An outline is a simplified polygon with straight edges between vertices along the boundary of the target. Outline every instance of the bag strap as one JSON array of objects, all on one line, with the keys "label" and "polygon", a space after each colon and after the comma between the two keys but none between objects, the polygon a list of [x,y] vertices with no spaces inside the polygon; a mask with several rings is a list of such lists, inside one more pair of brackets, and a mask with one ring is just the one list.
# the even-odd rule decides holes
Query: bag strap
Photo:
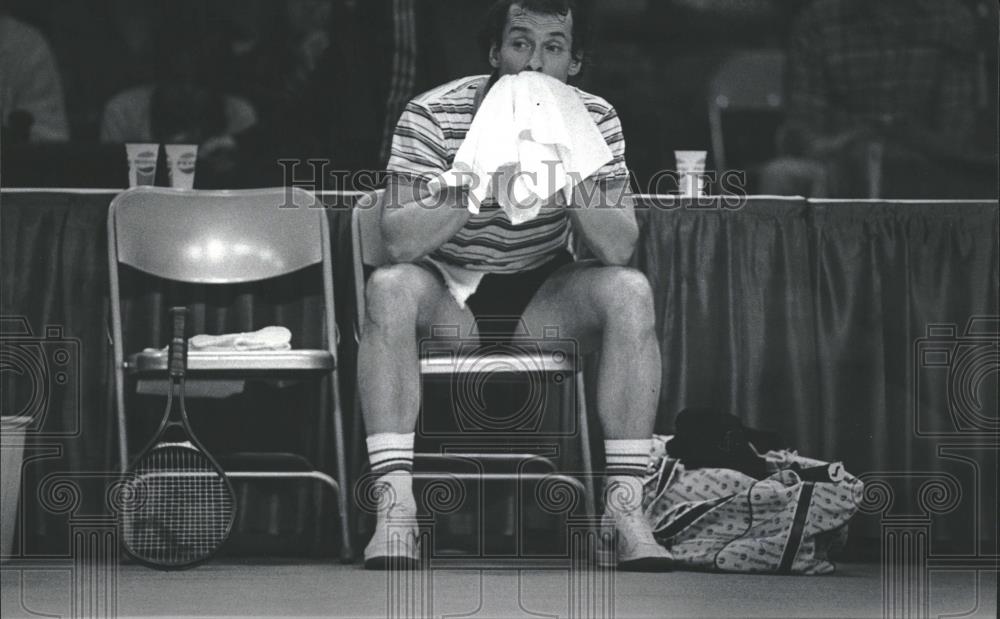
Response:
[{"label": "bag strap", "polygon": [[662,529],[653,532],[658,539],[668,540],[680,534],[685,529],[711,510],[731,500],[736,497],[721,497],[715,499],[709,500],[694,506],[669,523],[669,524]]},{"label": "bag strap", "polygon": [[798,553],[801,543],[805,524],[815,485],[811,482],[803,482],[799,495],[791,529],[782,556],[777,572],[784,574],[790,574],[794,560]]}]

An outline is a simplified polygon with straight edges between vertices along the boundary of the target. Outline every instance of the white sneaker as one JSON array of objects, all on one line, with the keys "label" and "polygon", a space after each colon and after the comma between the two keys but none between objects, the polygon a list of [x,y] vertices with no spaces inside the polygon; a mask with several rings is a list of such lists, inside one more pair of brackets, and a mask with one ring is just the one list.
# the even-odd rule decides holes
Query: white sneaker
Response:
[{"label": "white sneaker", "polygon": [[364,552],[364,568],[372,570],[404,570],[419,568],[420,553],[419,531],[416,515],[416,506],[413,500],[399,500],[394,495],[389,505],[379,510],[374,533]]},{"label": "white sneaker", "polygon": [[611,514],[606,512],[602,518],[601,543],[598,552],[598,563],[603,567],[615,566],[623,571],[671,571],[674,560],[672,554],[655,540],[650,526],[641,509]]}]

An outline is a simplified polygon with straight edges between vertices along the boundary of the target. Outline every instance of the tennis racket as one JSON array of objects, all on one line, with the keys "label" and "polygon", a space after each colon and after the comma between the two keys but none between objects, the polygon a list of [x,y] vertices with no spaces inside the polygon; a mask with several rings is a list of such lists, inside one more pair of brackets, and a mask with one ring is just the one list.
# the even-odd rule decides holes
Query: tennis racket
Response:
[{"label": "tennis racket", "polygon": [[179,569],[192,567],[211,558],[228,537],[236,516],[235,492],[225,473],[195,437],[190,427],[185,406],[185,377],[187,365],[187,341],[185,335],[187,309],[182,306],[170,309],[173,325],[173,332],[168,358],[170,384],[163,418],[153,438],[127,469],[123,489],[123,545],[128,554],[142,564],[161,569]]}]

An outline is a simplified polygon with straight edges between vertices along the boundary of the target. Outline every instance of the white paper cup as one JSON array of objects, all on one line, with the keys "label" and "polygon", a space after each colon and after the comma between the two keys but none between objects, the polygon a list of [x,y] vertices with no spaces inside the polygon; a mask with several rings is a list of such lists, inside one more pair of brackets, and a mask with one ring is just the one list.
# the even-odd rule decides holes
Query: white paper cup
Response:
[{"label": "white paper cup", "polygon": [[698,197],[704,194],[704,175],[707,155],[707,151],[674,151],[679,179],[679,192],[682,197]]},{"label": "white paper cup", "polygon": [[165,148],[167,168],[171,188],[193,189],[198,147],[198,144],[166,144]]},{"label": "white paper cup", "polygon": [[154,185],[159,151],[159,143],[125,143],[129,174],[129,187],[134,187],[140,185]]}]

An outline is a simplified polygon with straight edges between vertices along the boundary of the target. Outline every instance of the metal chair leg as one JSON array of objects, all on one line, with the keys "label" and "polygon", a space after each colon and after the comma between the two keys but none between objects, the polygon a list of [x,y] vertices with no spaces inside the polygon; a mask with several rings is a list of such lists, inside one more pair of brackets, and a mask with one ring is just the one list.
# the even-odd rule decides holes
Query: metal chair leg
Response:
[{"label": "metal chair leg", "polygon": [[330,394],[332,401],[332,410],[334,433],[336,467],[337,480],[341,490],[338,500],[338,511],[340,520],[341,538],[341,562],[346,563],[353,561],[353,553],[349,522],[349,511],[348,504],[350,500],[350,495],[347,474],[343,423],[337,372],[336,368],[330,373]]},{"label": "metal chair leg", "polygon": [[114,370],[115,396],[118,430],[119,469],[123,474],[128,466],[128,450],[126,417],[125,412],[124,379],[124,369],[117,365]]},{"label": "metal chair leg", "polygon": [[586,404],[586,394],[583,377],[583,368],[578,368],[576,374],[576,381],[577,398],[579,409],[579,420],[582,466],[584,475],[585,503],[588,515],[596,515],[596,503],[595,484],[590,439],[588,412]]}]

